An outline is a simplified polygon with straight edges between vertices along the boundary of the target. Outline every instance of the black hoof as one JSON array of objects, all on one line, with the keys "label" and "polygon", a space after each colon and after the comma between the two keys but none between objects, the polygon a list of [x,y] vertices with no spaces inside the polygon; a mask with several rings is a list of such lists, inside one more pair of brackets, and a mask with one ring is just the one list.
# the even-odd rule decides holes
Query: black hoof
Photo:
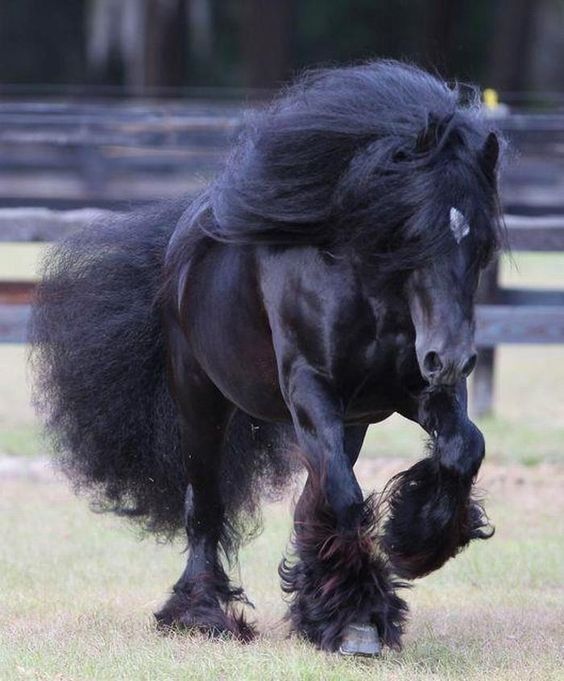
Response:
[{"label": "black hoof", "polygon": [[155,614],[158,629],[166,633],[174,631],[199,632],[211,638],[232,638],[245,643],[253,640],[256,635],[253,625],[247,622],[242,613],[234,611],[231,607],[227,606],[226,611],[217,605],[208,602],[203,604],[185,594],[175,593],[160,611]]},{"label": "black hoof", "polygon": [[[396,593],[401,585],[391,573],[384,557],[378,554],[377,513],[373,497],[365,501],[358,528],[353,532],[339,530],[333,512],[326,507],[314,503],[307,522],[298,522],[295,527],[294,542],[296,561],[283,560],[279,568],[283,591],[291,596],[288,616],[292,629],[321,649],[351,655],[377,655],[382,645],[399,650],[408,606]],[[358,627],[367,629],[361,637]]]}]

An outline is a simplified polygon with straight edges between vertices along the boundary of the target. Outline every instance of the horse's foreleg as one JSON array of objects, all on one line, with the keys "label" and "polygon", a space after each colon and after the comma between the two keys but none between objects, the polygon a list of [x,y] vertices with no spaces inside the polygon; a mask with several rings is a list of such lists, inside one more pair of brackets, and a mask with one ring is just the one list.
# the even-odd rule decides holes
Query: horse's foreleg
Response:
[{"label": "horse's foreleg", "polygon": [[302,369],[294,373],[287,387],[287,398],[308,472],[308,480],[295,510],[293,546],[295,555],[294,560],[281,562],[280,571],[284,591],[292,596],[288,613],[292,628],[323,649],[353,653],[376,654],[379,650],[379,640],[395,648],[399,645],[406,608],[405,604],[397,595],[385,562],[376,552],[376,516],[371,500],[364,500],[352,468],[362,445],[365,428],[344,428],[339,404],[321,378],[311,371]]},{"label": "horse's foreleg", "polygon": [[389,485],[387,499],[389,515],[384,527],[383,544],[389,556],[395,572],[402,577],[411,579],[422,576],[441,567],[448,559],[454,556],[474,538],[489,538],[493,532],[488,526],[487,518],[481,506],[472,496],[472,486],[484,456],[485,447],[482,434],[467,416],[466,399],[466,387],[463,383],[454,391],[431,392],[424,396],[419,406],[418,421],[431,436],[430,455],[393,479]]}]

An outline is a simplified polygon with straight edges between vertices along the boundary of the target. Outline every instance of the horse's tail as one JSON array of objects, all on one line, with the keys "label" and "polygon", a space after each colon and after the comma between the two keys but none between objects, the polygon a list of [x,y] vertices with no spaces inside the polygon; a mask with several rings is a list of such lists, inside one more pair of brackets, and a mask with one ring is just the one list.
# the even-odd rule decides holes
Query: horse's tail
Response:
[{"label": "horse's tail", "polygon": [[93,491],[95,507],[135,517],[149,530],[170,536],[183,525],[185,493],[188,480],[181,453],[177,412],[167,385],[164,335],[158,297],[165,251],[173,229],[186,207],[185,203],[162,205],[91,227],[62,241],[46,257],[31,324],[32,359],[36,372],[35,400],[45,417],[47,431],[51,437],[63,468],[77,485]]}]

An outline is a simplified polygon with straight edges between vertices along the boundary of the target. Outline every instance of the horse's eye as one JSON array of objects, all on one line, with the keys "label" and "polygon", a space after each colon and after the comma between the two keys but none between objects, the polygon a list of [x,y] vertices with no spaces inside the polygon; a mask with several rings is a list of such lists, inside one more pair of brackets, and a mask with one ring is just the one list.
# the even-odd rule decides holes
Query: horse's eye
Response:
[{"label": "horse's eye", "polygon": [[496,248],[490,244],[489,244],[482,247],[479,251],[479,265],[482,270],[488,267],[494,258],[496,253]]}]

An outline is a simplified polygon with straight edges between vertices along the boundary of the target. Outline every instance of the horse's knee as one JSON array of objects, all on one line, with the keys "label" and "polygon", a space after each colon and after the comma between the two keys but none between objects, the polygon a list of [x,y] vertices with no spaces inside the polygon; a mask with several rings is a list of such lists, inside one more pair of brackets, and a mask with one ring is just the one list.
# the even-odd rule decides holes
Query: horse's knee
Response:
[{"label": "horse's knee", "polygon": [[437,434],[436,449],[441,466],[447,469],[452,473],[465,479],[474,477],[478,471],[485,455],[485,441],[481,432],[474,423],[468,420],[461,427],[454,432],[442,433]]},{"label": "horse's knee", "polygon": [[362,492],[358,483],[351,470],[350,476],[332,478],[327,481],[325,494],[327,503],[334,515],[336,520],[336,525],[339,530],[344,531],[355,528],[358,524],[364,505],[364,501]]}]

